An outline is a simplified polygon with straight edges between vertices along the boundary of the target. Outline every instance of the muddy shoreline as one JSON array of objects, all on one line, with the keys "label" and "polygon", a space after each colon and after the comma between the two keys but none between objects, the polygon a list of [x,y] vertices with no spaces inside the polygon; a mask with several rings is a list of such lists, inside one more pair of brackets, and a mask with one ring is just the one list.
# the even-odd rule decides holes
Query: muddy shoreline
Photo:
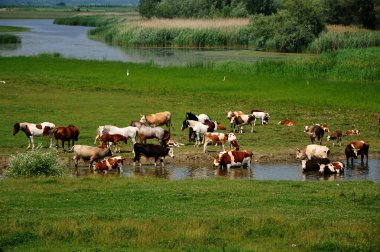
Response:
[{"label": "muddy shoreline", "polygon": [[[167,164],[182,166],[212,166],[214,159],[217,154],[217,151],[211,151],[207,153],[201,153],[187,152],[175,153],[175,158],[166,157],[164,161]],[[291,154],[254,154],[253,159],[253,163],[258,163],[262,164],[269,163],[297,163],[300,161],[295,159],[295,154]],[[70,163],[72,158],[72,154],[63,152],[60,149],[59,153],[61,162],[66,165]],[[114,154],[114,156],[119,155],[126,156],[125,165],[133,165],[132,156],[131,151],[125,151],[120,153]],[[9,162],[9,155],[5,156],[0,156],[0,173],[5,170]],[[330,157],[331,160],[338,160],[345,161],[345,154],[332,154]],[[369,152],[369,158],[380,158],[380,152]],[[142,157],[141,162],[143,164],[153,164],[154,160],[152,158],[148,160]],[[85,165],[82,160],[80,165]]]}]

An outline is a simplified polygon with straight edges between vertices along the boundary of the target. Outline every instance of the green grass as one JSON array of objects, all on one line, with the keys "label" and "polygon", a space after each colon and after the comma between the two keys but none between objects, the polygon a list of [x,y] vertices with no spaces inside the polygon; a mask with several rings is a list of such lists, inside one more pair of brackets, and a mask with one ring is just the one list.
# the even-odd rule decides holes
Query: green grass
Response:
[{"label": "green grass", "polygon": [[[12,137],[11,130],[14,123],[24,121],[35,122],[52,121],[58,126],[77,125],[81,130],[79,144],[92,144],[98,125],[115,124],[119,126],[128,126],[132,120],[138,120],[140,115],[169,110],[173,115],[173,123],[175,128],[172,132],[174,139],[182,143],[187,143],[187,132],[181,132],[180,127],[186,112],[205,113],[228,127],[229,123],[225,117],[225,112],[231,110],[241,110],[247,113],[253,108],[263,109],[271,114],[269,126],[256,126],[256,132],[252,134],[248,133],[237,135],[241,148],[253,150],[256,157],[271,154],[290,157],[295,153],[296,148],[301,148],[311,142],[303,131],[303,126],[318,123],[327,123],[330,130],[359,128],[363,134],[353,137],[345,137],[341,147],[332,147],[332,142],[326,144],[331,147],[333,155],[343,155],[345,143],[357,138],[370,142],[370,153],[380,152],[380,143],[378,139],[378,123],[376,117],[380,110],[378,99],[380,89],[378,77],[371,81],[362,80],[361,75],[351,80],[342,80],[328,77],[332,75],[343,78],[350,73],[340,71],[339,64],[333,67],[319,78],[317,74],[310,74],[310,68],[304,67],[301,72],[291,70],[291,62],[286,69],[282,64],[271,62],[259,63],[253,68],[243,68],[236,64],[215,65],[210,68],[196,67],[158,67],[147,64],[133,64],[129,63],[65,59],[54,56],[46,55],[39,57],[26,57],[0,58],[0,76],[6,83],[0,87],[5,96],[0,99],[1,127],[0,132],[3,137],[0,145],[3,155],[23,151],[27,144],[27,139],[22,133]],[[357,62],[344,56],[348,52],[344,51],[333,59],[341,65],[350,62],[359,66],[362,62],[360,56]],[[198,153],[202,151],[189,145],[176,149],[177,154]],[[276,123],[283,119],[293,119],[299,124],[295,127],[281,127]],[[36,139],[36,143],[47,145],[47,139]],[[125,75],[128,68],[131,76]],[[366,49],[359,54],[365,55]],[[125,148],[132,149],[130,144]],[[221,81],[226,75],[226,81]]]},{"label": "green grass", "polygon": [[227,179],[170,181],[155,179],[106,178],[99,176],[74,179],[70,178],[58,179],[53,178],[37,179],[2,180],[0,188],[0,249],[16,251],[49,251],[58,249],[62,251],[94,250],[101,251],[167,251],[171,250],[204,251],[374,251],[380,246],[377,236],[379,231],[379,184],[371,182],[340,182],[339,186],[334,182],[295,182],[232,180]]},{"label": "green grass", "polygon": [[0,26],[0,32],[21,32],[26,31],[29,29],[24,27],[8,26]]}]

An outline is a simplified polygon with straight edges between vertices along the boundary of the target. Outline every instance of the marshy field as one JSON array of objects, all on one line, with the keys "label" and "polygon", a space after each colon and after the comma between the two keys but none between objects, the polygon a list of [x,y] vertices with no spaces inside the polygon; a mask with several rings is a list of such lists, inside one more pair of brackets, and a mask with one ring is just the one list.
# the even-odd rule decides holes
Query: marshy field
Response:
[{"label": "marshy field", "polygon": [[[98,125],[111,124],[124,127],[145,114],[168,110],[172,112],[174,129],[170,131],[174,140],[185,145],[175,149],[176,158],[184,162],[210,162],[217,152],[217,147],[209,146],[210,152],[203,154],[201,149],[188,143],[188,132],[179,130],[187,112],[205,113],[230,129],[225,112],[238,109],[247,113],[254,108],[270,112],[269,126],[256,125],[255,131],[236,135],[242,149],[253,150],[255,162],[295,161],[296,149],[311,143],[303,129],[306,124],[327,123],[330,130],[360,129],[360,136],[344,136],[342,146],[334,146],[324,138],[323,144],[330,147],[332,159],[345,161],[344,148],[353,139],[369,141],[369,158],[379,158],[380,149],[379,126],[380,60],[378,47],[347,49],[288,60],[264,60],[254,63],[233,61],[212,63],[201,62],[181,67],[173,66],[163,67],[147,64],[69,59],[61,57],[59,53],[27,57],[0,57],[0,89],[2,95],[0,99],[0,147],[1,171],[5,170],[11,154],[26,153],[27,139],[23,133],[12,136],[12,127],[17,122],[54,122],[58,127],[73,124],[80,128],[79,144],[92,145]],[[375,251],[379,250],[380,184],[369,181],[322,181],[316,182],[284,181],[232,180],[227,178],[167,180],[159,178],[104,176],[97,173],[86,176],[41,177],[33,178],[0,178],[0,251],[219,251]],[[57,158],[66,165],[73,155],[58,148]],[[123,154],[130,163],[132,146],[131,142],[122,145]],[[47,138],[35,138],[35,144],[41,144],[42,152],[49,151]],[[293,127],[279,126],[276,122],[290,118],[298,123]],[[177,162],[166,157],[166,163]]]}]

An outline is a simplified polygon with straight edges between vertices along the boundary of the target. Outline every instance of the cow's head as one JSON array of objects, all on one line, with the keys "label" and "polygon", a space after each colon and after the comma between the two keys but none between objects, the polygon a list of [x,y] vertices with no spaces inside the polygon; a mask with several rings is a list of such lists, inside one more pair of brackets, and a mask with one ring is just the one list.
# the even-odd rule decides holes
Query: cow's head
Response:
[{"label": "cow's head", "polygon": [[296,159],[301,159],[305,158],[305,152],[300,150],[300,149],[297,148],[296,157]]},{"label": "cow's head", "polygon": [[269,124],[269,117],[270,119],[269,113],[265,113],[265,114],[263,118],[263,124],[265,125]]},{"label": "cow's head", "polygon": [[147,122],[146,117],[146,115],[141,115],[140,121],[138,121],[144,124]]},{"label": "cow's head", "polygon": [[214,161],[214,166],[219,166],[221,162],[222,158],[222,156],[227,152],[219,152]]},{"label": "cow's head", "polygon": [[17,134],[19,132],[20,128],[20,123],[16,123],[15,125],[14,123],[13,130],[13,135]]},{"label": "cow's head", "polygon": [[172,147],[170,147],[168,152],[168,156],[172,158],[174,158],[174,148]]},{"label": "cow's head", "polygon": [[304,132],[309,132],[310,128],[309,126],[305,126],[304,128]]},{"label": "cow's head", "polygon": [[188,120],[184,120],[181,127],[181,131],[182,131],[187,128],[188,128],[189,124]]},{"label": "cow's head", "polygon": [[351,148],[353,153],[354,153],[355,158],[357,158],[358,152],[358,148],[357,150],[353,144],[351,144]]}]

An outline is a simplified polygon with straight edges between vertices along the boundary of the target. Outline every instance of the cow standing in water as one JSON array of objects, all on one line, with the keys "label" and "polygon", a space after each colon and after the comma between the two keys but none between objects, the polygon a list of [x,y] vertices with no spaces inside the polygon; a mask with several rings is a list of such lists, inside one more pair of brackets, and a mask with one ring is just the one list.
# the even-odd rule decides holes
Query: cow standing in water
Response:
[{"label": "cow standing in water", "polygon": [[366,156],[367,160],[367,164],[368,162],[368,156],[369,146],[368,142],[362,141],[354,140],[346,146],[345,152],[347,164],[348,163],[350,158],[352,163],[354,158],[356,159],[358,155],[361,155],[361,162],[364,163],[364,156]]},{"label": "cow standing in water", "polygon": [[20,130],[24,132],[28,139],[29,144],[27,148],[28,150],[31,146],[33,150],[35,147],[33,137],[48,136],[50,139],[50,143],[49,148],[53,148],[52,132],[55,127],[56,126],[52,123],[48,122],[44,122],[39,124],[35,124],[26,122],[21,122],[23,123],[18,123],[14,124],[13,129],[13,135],[16,135]]}]

